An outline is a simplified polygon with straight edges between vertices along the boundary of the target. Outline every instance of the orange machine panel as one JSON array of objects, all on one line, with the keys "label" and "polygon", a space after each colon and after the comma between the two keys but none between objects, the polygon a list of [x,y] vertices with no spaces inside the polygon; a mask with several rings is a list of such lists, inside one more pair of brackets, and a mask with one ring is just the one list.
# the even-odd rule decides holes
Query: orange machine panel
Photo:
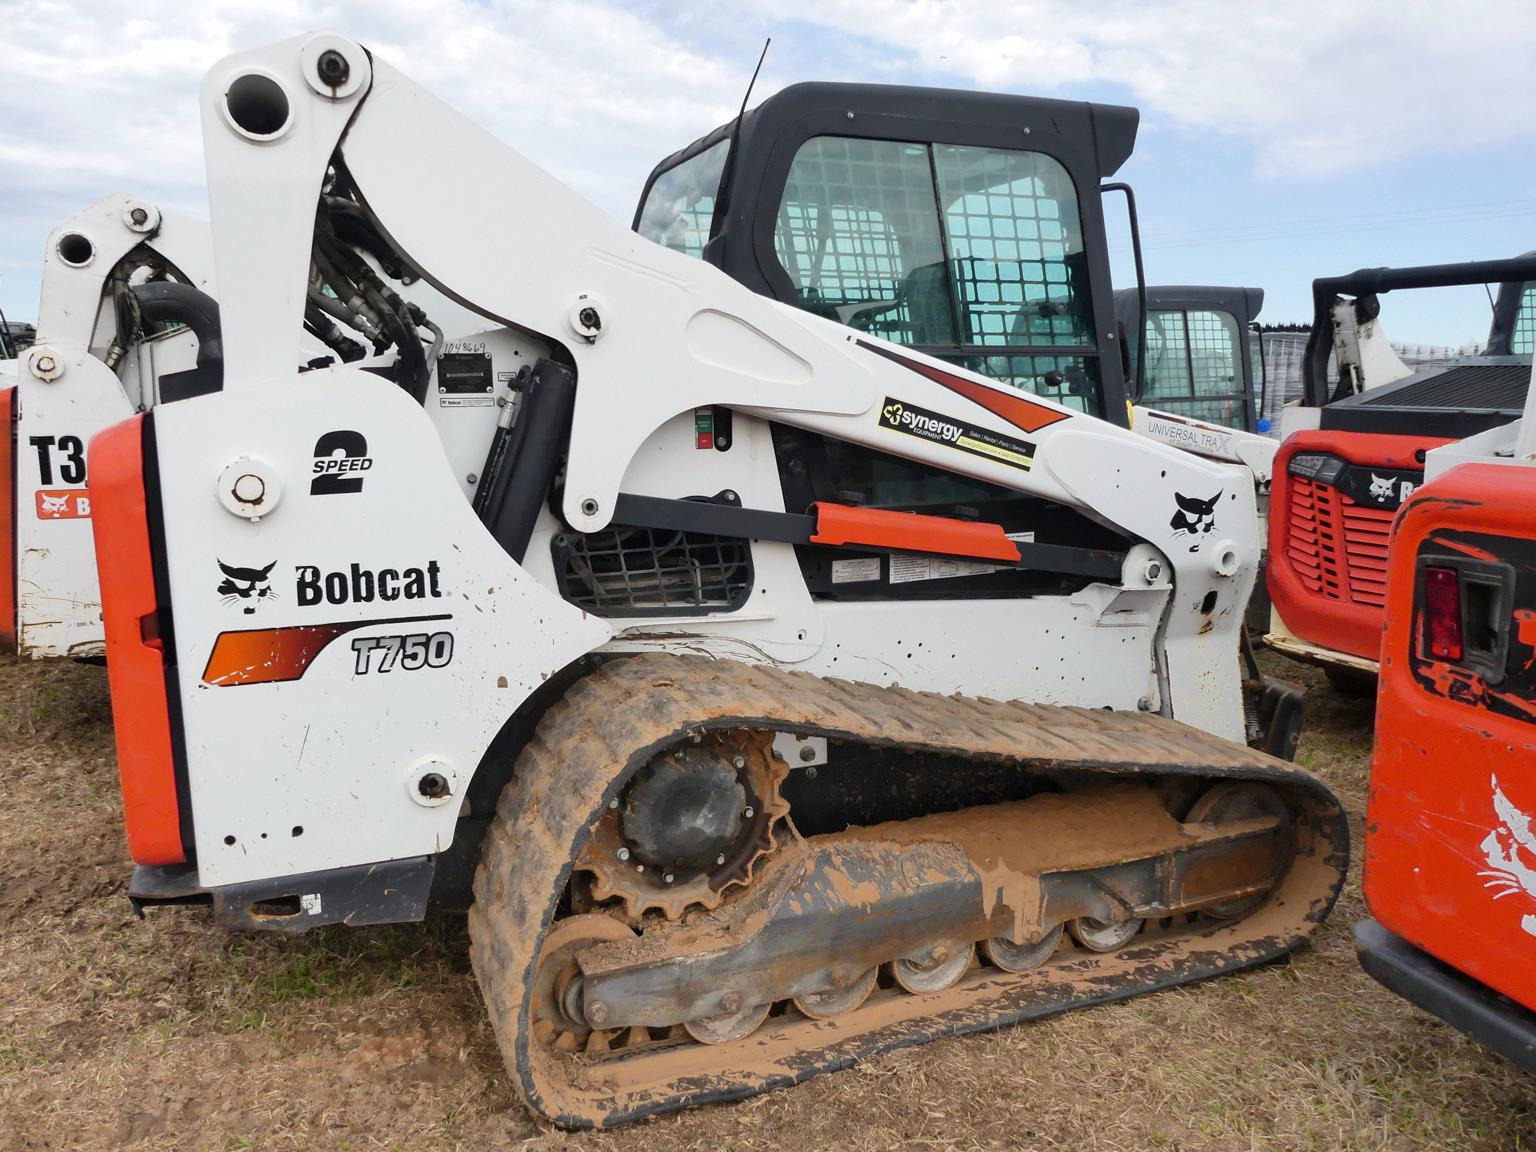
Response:
[{"label": "orange machine panel", "polygon": [[18,641],[17,630],[16,500],[17,496],[15,458],[16,388],[0,389],[0,654],[10,654],[16,651]]},{"label": "orange machine panel", "polygon": [[1536,1010],[1536,515],[1536,469],[1468,463],[1453,469],[1410,498],[1400,513],[1392,546],[1376,724],[1376,741],[1367,819],[1364,888],[1371,914],[1387,929],[1438,959],[1527,1007]]},{"label": "orange machine panel", "polygon": [[94,537],[100,578],[106,650],[129,853],[139,865],[167,865],[184,861],[163,648],[159,625],[145,486],[143,446],[145,416],[140,414],[100,432],[90,443],[88,469]]}]

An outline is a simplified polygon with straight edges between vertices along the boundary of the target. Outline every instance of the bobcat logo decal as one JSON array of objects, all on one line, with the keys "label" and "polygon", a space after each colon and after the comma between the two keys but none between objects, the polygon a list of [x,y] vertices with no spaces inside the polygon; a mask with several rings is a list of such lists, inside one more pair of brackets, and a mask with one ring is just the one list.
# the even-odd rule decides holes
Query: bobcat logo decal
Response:
[{"label": "bobcat logo decal", "polygon": [[224,577],[216,589],[226,604],[245,600],[242,612],[248,615],[253,614],[262,600],[275,599],[276,595],[270,584],[270,575],[275,565],[275,561],[260,569],[230,566],[219,560],[218,565]]},{"label": "bobcat logo decal", "polygon": [[1197,538],[1189,547],[1190,552],[1197,552],[1201,545],[1200,536],[1215,531],[1215,508],[1224,493],[1223,489],[1210,498],[1204,500],[1175,493],[1177,509],[1170,521],[1170,527],[1174,529],[1175,536],[1186,534]]},{"label": "bobcat logo decal", "polygon": [[[1493,807],[1499,822],[1480,845],[1489,868],[1477,874],[1486,878],[1484,888],[1499,890],[1493,896],[1494,901],[1523,893],[1532,907],[1536,907],[1536,820],[1516,808],[1501,791],[1497,778],[1492,777]],[[1536,912],[1522,916],[1521,927],[1526,933],[1536,937]]]},{"label": "bobcat logo decal", "polygon": [[68,496],[63,494],[57,495],[50,495],[45,493],[41,497],[41,511],[47,515],[63,516],[67,511]]},{"label": "bobcat logo decal", "polygon": [[1390,477],[1380,477],[1371,472],[1369,494],[1372,499],[1380,503],[1384,503],[1393,497],[1394,478]]}]

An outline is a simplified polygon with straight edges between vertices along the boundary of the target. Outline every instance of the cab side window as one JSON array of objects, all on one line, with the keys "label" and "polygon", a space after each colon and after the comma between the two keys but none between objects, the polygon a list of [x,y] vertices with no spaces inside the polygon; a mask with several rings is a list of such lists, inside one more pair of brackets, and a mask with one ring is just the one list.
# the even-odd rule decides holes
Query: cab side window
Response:
[{"label": "cab side window", "polygon": [[775,222],[774,249],[801,307],[896,343],[905,344],[1084,411],[1102,414],[1097,355],[1092,333],[1092,303],[1075,185],[1062,165],[1046,155],[1027,151],[819,136],[803,144],[793,160]]},{"label": "cab side window", "polygon": [[656,178],[646,197],[640,216],[638,231],[644,237],[663,246],[699,259],[711,235],[717,196],[729,148],[729,139],[722,139],[709,148],[666,171]]}]

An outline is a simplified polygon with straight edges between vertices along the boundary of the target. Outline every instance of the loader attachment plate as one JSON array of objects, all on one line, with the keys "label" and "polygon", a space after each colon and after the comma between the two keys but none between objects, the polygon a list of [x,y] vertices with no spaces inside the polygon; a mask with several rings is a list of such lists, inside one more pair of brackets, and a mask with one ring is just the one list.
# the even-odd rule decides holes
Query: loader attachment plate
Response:
[{"label": "loader attachment plate", "polygon": [[[547,714],[520,759],[488,837],[471,914],[472,959],[506,1063],[529,1107],[565,1127],[605,1126],[795,1083],[884,1051],[1031,1019],[1247,968],[1282,955],[1304,940],[1332,908],[1348,862],[1348,832],[1342,808],[1327,787],[1290,764],[1155,715],[937,696],[697,658],[647,655],[615,660],[575,685]],[[1032,797],[802,838],[787,825],[747,885],[717,904],[670,919],[599,906],[571,915],[587,841],[636,771],[675,745],[739,731],[790,732],[903,753],[934,753],[1014,767],[1053,783]],[[1005,956],[1043,937],[1048,955],[1026,972],[972,962],[942,990],[918,993],[924,968],[905,981],[891,967],[902,955],[945,957],[934,941],[991,942]],[[1223,780],[1279,797],[1283,811],[1227,813],[1200,801],[1176,819],[1168,797]],[[1050,945],[1062,922],[1105,927],[1132,922],[1132,936],[1110,952]],[[840,1001],[844,1010],[820,1019],[820,1008]]]}]

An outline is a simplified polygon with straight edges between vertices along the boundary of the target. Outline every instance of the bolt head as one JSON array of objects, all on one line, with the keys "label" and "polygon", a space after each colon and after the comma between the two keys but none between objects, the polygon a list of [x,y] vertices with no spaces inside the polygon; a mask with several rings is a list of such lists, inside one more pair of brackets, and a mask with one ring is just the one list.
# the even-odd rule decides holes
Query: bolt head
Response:
[{"label": "bolt head", "polygon": [[672,884],[675,878],[673,873],[669,872],[664,874],[663,879],[665,884]]},{"label": "bolt head", "polygon": [[620,847],[617,851],[616,855],[621,862],[630,860],[630,850],[626,847]]},{"label": "bolt head", "polygon": [[738,770],[743,770],[746,766],[746,761],[744,757],[740,755],[737,755],[732,758],[732,765]]},{"label": "bolt head", "polygon": [[725,854],[722,853],[717,856],[716,862],[717,866],[721,866],[725,864],[726,858]]},{"label": "bolt head", "polygon": [[743,810],[743,817],[749,819],[753,817],[755,813],[754,807],[748,806]]},{"label": "bolt head", "polygon": [[595,1025],[602,1025],[608,1018],[609,1013],[608,1008],[604,1002],[597,1000],[586,1006],[585,1014],[589,1022]]},{"label": "bolt head", "polygon": [[948,948],[943,945],[937,945],[932,949],[931,958],[935,964],[944,964],[950,957],[950,953]]},{"label": "bolt head", "polygon": [[266,490],[265,482],[261,477],[251,473],[246,473],[237,478],[233,487],[233,493],[236,499],[242,503],[253,504],[259,503],[264,498]]},{"label": "bolt head", "polygon": [[721,1007],[726,1012],[734,1012],[739,1011],[742,1006],[742,996],[737,992],[732,991],[724,994],[721,999]]},{"label": "bolt head", "polygon": [[331,88],[340,87],[346,83],[350,74],[350,65],[343,54],[332,49],[322,53],[316,63],[316,72],[322,83]]},{"label": "bolt head", "polygon": [[51,381],[57,379],[63,372],[63,365],[57,356],[50,352],[42,349],[35,349],[29,356],[28,365],[32,373],[38,378],[45,381]]},{"label": "bolt head", "polygon": [[798,754],[801,762],[810,762],[816,758],[816,750],[808,744],[801,747]]}]

